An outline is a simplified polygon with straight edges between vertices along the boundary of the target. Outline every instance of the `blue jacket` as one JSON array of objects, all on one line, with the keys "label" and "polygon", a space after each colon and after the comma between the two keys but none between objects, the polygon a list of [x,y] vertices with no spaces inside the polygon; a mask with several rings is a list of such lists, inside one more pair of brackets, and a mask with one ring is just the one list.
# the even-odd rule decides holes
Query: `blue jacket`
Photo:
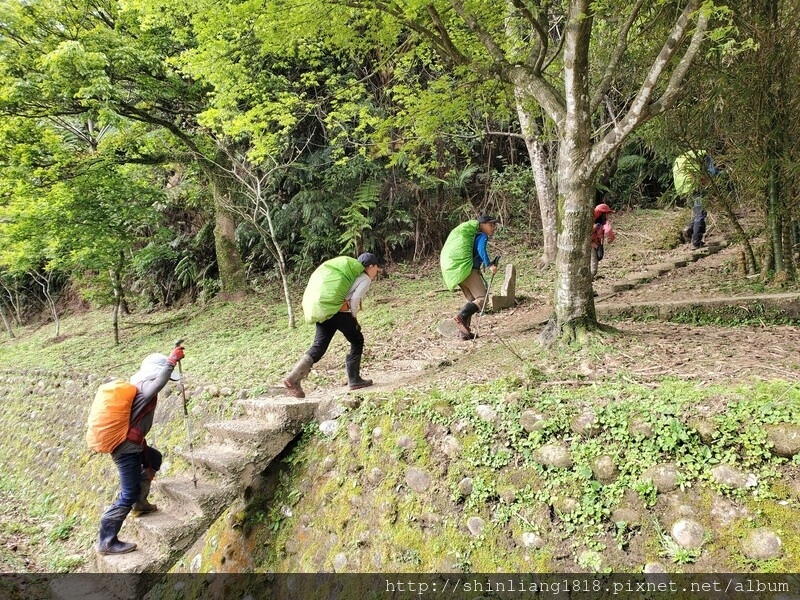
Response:
[{"label": "blue jacket", "polygon": [[473,269],[480,269],[481,266],[488,267],[491,263],[487,249],[488,235],[485,233],[479,230],[473,243]]}]

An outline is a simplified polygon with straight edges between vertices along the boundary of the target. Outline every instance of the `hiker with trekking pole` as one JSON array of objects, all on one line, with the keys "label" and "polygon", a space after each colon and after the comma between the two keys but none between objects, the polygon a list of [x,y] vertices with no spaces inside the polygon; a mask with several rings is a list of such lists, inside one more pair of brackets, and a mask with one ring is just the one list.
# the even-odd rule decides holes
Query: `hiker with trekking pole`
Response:
[{"label": "hiker with trekking pole", "polygon": [[154,353],[145,357],[138,371],[131,376],[130,381],[116,380],[100,385],[90,411],[86,440],[90,448],[96,451],[110,453],[119,473],[120,491],[114,503],[105,510],[100,520],[97,550],[102,555],[127,553],[136,549],[136,544],[120,541],[117,536],[125,519],[131,511],[139,515],[145,515],[158,509],[147,500],[151,483],[162,462],[162,454],[147,444],[145,438],[152,426],[158,395],[169,381],[179,381],[179,374],[174,371],[184,357],[184,349],[179,341],[169,355]]},{"label": "hiker with trekking pole", "polygon": [[460,311],[454,318],[461,340],[471,340],[478,336],[470,328],[472,316],[480,311],[482,316],[488,296],[487,284],[481,273],[481,268],[489,269],[493,278],[498,269],[497,262],[490,259],[487,248],[488,239],[494,234],[497,228],[497,219],[487,215],[480,215],[477,220],[471,220],[460,224],[450,232],[440,254],[440,264],[445,284],[450,291],[460,288],[467,301]]},{"label": "hiker with trekking pole", "polygon": [[364,343],[364,338],[357,317],[362,301],[371,285],[385,265],[384,260],[373,253],[365,252],[356,259],[345,256],[336,257],[322,263],[312,274],[304,292],[302,303],[305,323],[316,323],[315,337],[311,346],[282,381],[288,395],[298,398],[306,397],[301,383],[308,375],[313,365],[323,357],[337,331],[341,332],[350,344],[350,351],[346,357],[345,363],[349,389],[356,390],[373,385],[372,379],[363,379],[360,373]]}]

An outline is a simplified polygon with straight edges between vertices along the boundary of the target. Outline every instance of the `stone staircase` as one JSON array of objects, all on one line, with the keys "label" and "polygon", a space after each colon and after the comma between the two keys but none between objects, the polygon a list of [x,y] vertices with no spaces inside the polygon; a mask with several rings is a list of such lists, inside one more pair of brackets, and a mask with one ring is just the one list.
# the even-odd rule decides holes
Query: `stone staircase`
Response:
[{"label": "stone staircase", "polygon": [[246,496],[255,480],[296,436],[304,424],[313,418],[318,400],[263,397],[238,401],[245,411],[244,418],[205,424],[211,442],[182,455],[188,462],[193,460],[197,481],[195,486],[191,472],[172,478],[154,479],[158,511],[141,517],[128,516],[119,535],[122,540],[137,542],[137,550],[128,554],[103,556],[97,554],[93,572],[105,574],[117,574],[113,577],[79,574],[54,579],[50,584],[52,598],[60,600],[129,600],[142,598],[238,497]]},{"label": "stone staircase", "polygon": [[712,242],[700,249],[689,251],[681,256],[663,264],[648,267],[641,272],[630,274],[622,281],[612,284],[611,289],[611,294],[605,295],[601,299],[610,297],[620,292],[626,291],[665,275],[674,270],[685,267],[690,263],[695,262],[718,252],[728,246],[727,242],[723,239],[722,241]]}]

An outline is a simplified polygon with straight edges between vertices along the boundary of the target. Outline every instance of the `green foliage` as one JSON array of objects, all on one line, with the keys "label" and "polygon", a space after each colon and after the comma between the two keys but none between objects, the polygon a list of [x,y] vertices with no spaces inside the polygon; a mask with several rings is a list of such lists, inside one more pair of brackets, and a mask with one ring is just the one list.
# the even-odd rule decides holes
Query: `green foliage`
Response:
[{"label": "green foliage", "polygon": [[352,203],[345,208],[342,217],[342,224],[345,228],[339,240],[343,245],[343,253],[357,255],[365,247],[363,243],[365,232],[372,228],[368,216],[369,212],[375,208],[379,189],[379,183],[375,181],[363,182],[356,191]]}]

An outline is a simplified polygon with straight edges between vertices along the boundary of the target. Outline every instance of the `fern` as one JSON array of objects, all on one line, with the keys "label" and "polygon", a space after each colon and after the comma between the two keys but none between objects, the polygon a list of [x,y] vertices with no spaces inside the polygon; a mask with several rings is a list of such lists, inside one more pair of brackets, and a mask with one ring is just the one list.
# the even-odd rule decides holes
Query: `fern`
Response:
[{"label": "fern", "polygon": [[372,228],[369,218],[369,211],[373,210],[377,204],[380,185],[378,181],[373,180],[362,183],[356,191],[353,201],[345,209],[342,216],[344,231],[338,240],[343,244],[343,253],[355,253],[360,247],[364,231]]}]

